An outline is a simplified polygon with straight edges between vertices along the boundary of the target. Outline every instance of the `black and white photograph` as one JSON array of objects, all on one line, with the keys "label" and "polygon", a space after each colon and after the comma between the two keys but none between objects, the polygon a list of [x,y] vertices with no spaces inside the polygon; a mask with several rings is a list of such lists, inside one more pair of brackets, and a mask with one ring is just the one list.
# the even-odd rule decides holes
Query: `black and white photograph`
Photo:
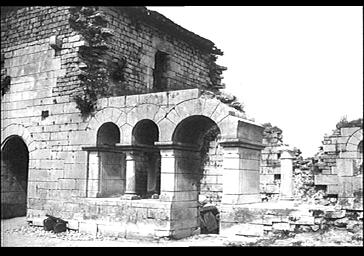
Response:
[{"label": "black and white photograph", "polygon": [[55,6],[49,5],[15,6],[1,6],[1,247],[363,247],[363,6],[107,6]]}]

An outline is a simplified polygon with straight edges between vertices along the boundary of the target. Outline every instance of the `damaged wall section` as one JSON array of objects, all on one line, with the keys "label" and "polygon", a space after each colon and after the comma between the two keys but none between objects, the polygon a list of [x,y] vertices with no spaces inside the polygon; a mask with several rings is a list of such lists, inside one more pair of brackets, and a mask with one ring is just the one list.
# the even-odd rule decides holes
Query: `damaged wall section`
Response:
[{"label": "damaged wall section", "polygon": [[348,125],[342,125],[335,130],[334,130],[332,134],[324,137],[323,144],[320,152],[315,156],[316,164],[316,170],[314,180],[315,186],[320,186],[325,188],[327,194],[332,195],[336,195],[339,199],[339,203],[349,208],[362,208],[363,198],[363,183],[362,179],[363,171],[363,153],[362,149],[363,133],[362,118],[360,123],[355,125],[354,128],[348,121]]}]

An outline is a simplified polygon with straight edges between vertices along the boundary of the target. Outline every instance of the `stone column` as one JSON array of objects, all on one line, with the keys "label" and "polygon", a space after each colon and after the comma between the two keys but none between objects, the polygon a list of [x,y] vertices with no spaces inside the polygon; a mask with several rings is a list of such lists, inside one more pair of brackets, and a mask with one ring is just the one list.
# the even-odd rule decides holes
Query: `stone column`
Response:
[{"label": "stone column", "polygon": [[171,203],[170,222],[170,228],[171,236],[175,238],[181,238],[189,236],[199,227],[198,218],[198,211],[196,174],[199,167],[198,151],[194,148],[186,146],[176,145],[172,143],[165,143],[163,144],[159,144],[161,157],[161,189],[160,200],[162,201]]},{"label": "stone column", "polygon": [[283,200],[293,200],[293,158],[292,153],[288,150],[284,150],[282,153],[280,158],[281,162],[281,176],[280,195],[280,199]]},{"label": "stone column", "polygon": [[227,235],[231,232],[240,233],[241,224],[246,222],[249,220],[241,217],[246,210],[246,204],[261,202],[260,188],[260,159],[261,151],[264,147],[260,142],[252,142],[242,139],[225,139],[219,143],[221,144],[223,151],[223,187],[222,204],[220,208],[220,234]]},{"label": "stone column", "polygon": [[88,154],[88,167],[87,188],[87,197],[98,197],[100,188],[100,183],[99,162],[99,152],[97,151],[89,151]]},{"label": "stone column", "polygon": [[223,148],[223,166],[224,170],[223,177],[223,190],[222,203],[226,205],[244,204],[245,203],[261,202],[261,197],[259,191],[259,182],[260,152],[263,147],[259,144],[246,143],[237,139],[235,140],[227,141],[223,141],[220,143]]},{"label": "stone column", "polygon": [[160,197],[162,201],[172,201],[174,192],[175,192],[175,181],[176,183],[175,176],[176,176],[175,171],[176,160],[175,157],[175,150],[171,149],[162,149],[160,150],[161,158],[161,193]]},{"label": "stone column", "polygon": [[139,196],[137,195],[136,186],[136,163],[138,160],[138,153],[134,151],[127,151],[126,153],[125,151],[126,157],[126,169],[125,192],[123,196],[120,198],[125,199],[139,199]]}]

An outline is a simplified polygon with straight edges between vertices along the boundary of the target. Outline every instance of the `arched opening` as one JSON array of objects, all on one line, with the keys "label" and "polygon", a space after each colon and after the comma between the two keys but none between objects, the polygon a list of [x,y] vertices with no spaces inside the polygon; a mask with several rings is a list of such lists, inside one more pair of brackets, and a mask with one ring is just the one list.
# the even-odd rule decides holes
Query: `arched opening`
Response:
[{"label": "arched opening", "polygon": [[120,129],[113,123],[109,122],[104,124],[98,129],[97,136],[97,146],[98,156],[99,182],[99,189],[98,197],[112,197],[119,196],[123,194],[125,190],[125,154],[116,150],[116,144],[120,142]]},{"label": "arched opening", "polygon": [[29,153],[26,145],[20,136],[10,136],[5,142],[1,151],[1,218],[9,218],[22,216],[26,216],[27,204],[27,196],[28,174]]},{"label": "arched opening", "polygon": [[158,141],[159,136],[159,132],[158,127],[154,122],[148,119],[145,119],[138,122],[134,127],[132,133],[132,142],[133,146],[139,146],[139,150],[134,152],[135,157],[137,157],[137,161],[135,162],[136,188],[136,193],[143,198],[157,198],[160,193],[161,165],[161,159],[159,150],[154,145],[155,142]]},{"label": "arched opening", "polygon": [[132,139],[132,144],[135,145],[145,145],[154,146],[154,142],[158,140],[159,136],[158,126],[152,121],[148,119],[146,119],[139,121],[134,127],[132,133],[133,138]]},{"label": "arched opening", "polygon": [[120,132],[119,128],[113,123],[109,122],[108,123],[104,123],[98,130],[97,135],[97,144],[98,146],[103,145],[115,145],[115,144],[120,142]]},{"label": "arched opening", "polygon": [[195,151],[184,150],[180,152],[181,156],[178,159],[177,163],[179,171],[185,176],[183,178],[186,183],[192,183],[191,195],[200,203],[198,220],[199,218],[201,233],[219,233],[219,212],[217,207],[221,201],[222,191],[222,163],[223,159],[222,152],[219,142],[221,132],[216,123],[208,117],[200,115],[195,115],[182,120],[177,126],[173,134],[172,139],[174,144],[184,145],[195,149]]}]

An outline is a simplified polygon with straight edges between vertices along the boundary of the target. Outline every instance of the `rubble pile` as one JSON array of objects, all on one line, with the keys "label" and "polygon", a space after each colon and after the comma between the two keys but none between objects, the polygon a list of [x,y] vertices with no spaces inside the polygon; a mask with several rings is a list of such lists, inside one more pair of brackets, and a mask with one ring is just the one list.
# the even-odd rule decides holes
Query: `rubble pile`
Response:
[{"label": "rubble pile", "polygon": [[313,167],[311,159],[302,159],[302,157],[299,157],[294,160],[293,164],[294,168],[294,193],[297,198],[301,198],[304,202],[312,198],[316,191],[315,192],[314,183],[314,177],[312,171],[312,167]]}]

